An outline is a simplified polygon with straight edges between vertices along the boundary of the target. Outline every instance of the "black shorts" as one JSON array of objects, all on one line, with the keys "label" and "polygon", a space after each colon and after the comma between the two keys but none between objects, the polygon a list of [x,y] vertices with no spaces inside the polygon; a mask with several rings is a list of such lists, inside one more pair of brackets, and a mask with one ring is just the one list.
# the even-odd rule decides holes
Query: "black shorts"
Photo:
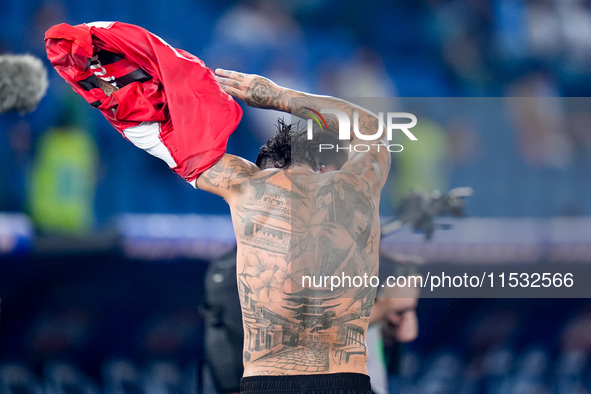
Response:
[{"label": "black shorts", "polygon": [[242,378],[240,390],[241,394],[254,394],[263,393],[268,394],[281,393],[298,394],[296,393],[317,394],[371,394],[371,386],[369,376],[363,374],[353,373],[336,373],[334,374],[294,375],[284,376],[251,376]]}]

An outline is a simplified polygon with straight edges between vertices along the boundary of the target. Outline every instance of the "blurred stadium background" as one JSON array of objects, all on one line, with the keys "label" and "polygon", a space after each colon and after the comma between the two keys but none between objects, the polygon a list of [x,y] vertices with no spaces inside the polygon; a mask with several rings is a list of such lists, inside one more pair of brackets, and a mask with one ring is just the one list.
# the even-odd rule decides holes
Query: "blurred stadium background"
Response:
[{"label": "blurred stadium background", "polygon": [[[220,67],[264,75],[287,87],[342,97],[391,97],[393,105],[414,97],[437,97],[435,101],[422,100],[424,108],[438,109],[416,128],[422,148],[395,156],[389,184],[384,192],[382,214],[392,216],[403,192],[414,187],[443,190],[468,185],[476,190],[466,206],[469,218],[454,220],[452,229],[436,232],[433,242],[406,230],[386,238],[386,250],[424,255],[428,265],[478,262],[480,269],[505,263],[517,272],[524,267],[565,267],[591,263],[591,105],[591,3],[585,0],[409,0],[405,1],[301,0],[206,1],[198,0],[143,1],[2,0],[0,16],[0,53],[31,53],[45,59],[43,34],[52,24],[115,20],[141,25],[173,45],[198,55],[211,68]],[[35,112],[25,115],[11,113],[0,116],[0,393],[193,392],[200,378],[196,372],[203,355],[203,321],[200,313],[207,262],[229,249],[233,242],[227,207],[221,199],[192,189],[160,162],[128,144],[50,69],[49,92]],[[420,338],[404,348],[401,367],[392,364],[392,378],[403,393],[591,393],[591,302],[586,299],[422,299],[419,305]],[[254,160],[259,147],[274,131],[274,114],[245,108],[244,120],[230,140],[229,152]],[[471,103],[483,106],[489,101],[492,109],[473,120],[468,114]],[[138,383],[122,389],[123,380]]]}]

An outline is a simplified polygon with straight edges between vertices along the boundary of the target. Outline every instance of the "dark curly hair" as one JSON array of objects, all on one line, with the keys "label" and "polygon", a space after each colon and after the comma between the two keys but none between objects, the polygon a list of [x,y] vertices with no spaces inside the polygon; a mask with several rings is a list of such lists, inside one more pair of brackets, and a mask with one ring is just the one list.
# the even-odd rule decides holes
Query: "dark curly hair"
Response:
[{"label": "dark curly hair", "polygon": [[285,169],[289,167],[293,164],[302,164],[310,166],[314,171],[318,171],[320,167],[318,159],[318,143],[316,138],[308,141],[306,129],[299,129],[299,124],[288,124],[282,119],[278,119],[277,130],[276,135],[269,139],[266,144],[260,148],[255,164],[262,169],[272,168]]}]

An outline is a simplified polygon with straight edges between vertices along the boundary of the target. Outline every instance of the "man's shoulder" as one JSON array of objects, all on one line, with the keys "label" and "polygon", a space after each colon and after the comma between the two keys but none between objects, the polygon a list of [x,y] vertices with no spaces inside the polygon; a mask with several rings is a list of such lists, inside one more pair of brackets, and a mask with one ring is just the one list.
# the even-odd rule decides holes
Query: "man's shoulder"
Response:
[{"label": "man's shoulder", "polygon": [[241,157],[226,153],[214,164],[202,173],[197,179],[196,184],[197,188],[213,193],[227,199],[233,196],[242,186],[246,182],[252,177],[256,175],[260,170],[255,164]]}]

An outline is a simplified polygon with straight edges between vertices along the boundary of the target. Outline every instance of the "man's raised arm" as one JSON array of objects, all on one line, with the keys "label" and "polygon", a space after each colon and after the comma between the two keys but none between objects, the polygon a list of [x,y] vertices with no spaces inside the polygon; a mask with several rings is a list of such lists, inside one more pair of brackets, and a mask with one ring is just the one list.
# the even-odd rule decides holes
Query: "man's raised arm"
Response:
[{"label": "man's raised arm", "polygon": [[[319,113],[323,110],[336,110],[346,115],[352,128],[354,124],[354,117],[358,115],[359,134],[364,135],[363,140],[350,128],[349,132],[351,145],[363,144],[372,147],[366,152],[357,152],[352,148],[347,162],[341,169],[356,173],[381,189],[385,183],[390,166],[390,154],[386,147],[388,143],[386,133],[382,130],[378,130],[380,123],[377,116],[368,110],[344,100],[328,96],[315,95],[301,92],[281,87],[264,77],[232,71],[217,69],[216,73],[218,81],[226,93],[240,99],[251,107],[278,110],[306,119],[312,118],[314,113]],[[326,112],[323,117],[329,130],[335,132],[339,132],[339,120],[336,115]]]}]

